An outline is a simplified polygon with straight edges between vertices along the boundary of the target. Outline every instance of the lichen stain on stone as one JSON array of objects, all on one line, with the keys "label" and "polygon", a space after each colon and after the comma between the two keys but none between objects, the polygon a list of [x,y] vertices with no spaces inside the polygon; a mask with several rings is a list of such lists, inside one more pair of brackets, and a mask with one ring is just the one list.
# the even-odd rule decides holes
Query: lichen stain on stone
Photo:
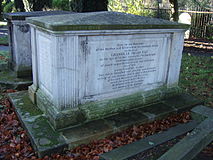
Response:
[{"label": "lichen stain on stone", "polygon": [[52,142],[48,139],[46,138],[42,138],[37,141],[39,141],[39,145],[44,146],[50,145],[51,143]]},{"label": "lichen stain on stone", "polygon": [[154,119],[156,116],[156,115],[148,112],[144,112],[142,113],[150,119]]},{"label": "lichen stain on stone", "polygon": [[35,121],[41,117],[41,115],[34,116],[31,116],[27,115],[29,116],[25,117],[26,118],[25,121],[31,123],[37,122]]}]

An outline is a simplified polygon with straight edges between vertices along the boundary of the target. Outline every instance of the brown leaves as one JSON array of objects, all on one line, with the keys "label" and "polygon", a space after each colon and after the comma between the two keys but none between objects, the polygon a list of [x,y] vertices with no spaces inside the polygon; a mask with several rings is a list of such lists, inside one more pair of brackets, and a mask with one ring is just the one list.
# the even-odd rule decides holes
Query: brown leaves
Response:
[{"label": "brown leaves", "polygon": [[140,125],[135,125],[121,132],[112,135],[100,140],[94,141],[86,145],[82,145],[75,148],[71,150],[66,151],[62,154],[55,154],[51,156],[45,156],[44,158],[40,159],[36,157],[34,152],[31,146],[25,130],[21,127],[16,115],[8,100],[6,98],[0,103],[5,106],[4,110],[0,112],[0,159],[9,160],[50,160],[54,159],[61,160],[99,160],[99,155],[103,153],[108,152],[120,146],[131,143],[145,137],[153,134],[167,129],[179,123],[187,123],[190,119],[190,113],[186,112],[179,115],[174,115],[162,120],[155,121],[151,123]]},{"label": "brown leaves", "polygon": [[0,60],[6,60],[8,58],[5,57],[0,55]]},{"label": "brown leaves", "polygon": [[190,113],[186,112],[179,115],[174,115],[167,118],[163,120],[154,121],[154,122],[137,126],[135,125],[123,131],[107,137],[104,139],[96,141],[94,141],[87,145],[82,145],[70,151],[72,155],[73,160],[89,159],[93,160],[94,159],[98,159],[99,155],[106,152],[110,151],[113,149],[123,145],[131,143],[145,137],[169,128],[179,123],[184,123],[188,122],[191,118],[190,117]]},{"label": "brown leaves", "polygon": [[12,93],[17,91],[13,89],[12,89],[8,89],[4,92],[7,93]]},{"label": "brown leaves", "polygon": [[213,157],[213,142],[209,144],[202,152],[203,153],[209,157]]},{"label": "brown leaves", "polygon": [[17,160],[21,159],[25,160],[30,159],[31,156],[35,155],[34,151],[33,151],[27,136],[26,135],[26,131],[21,127],[16,115],[8,100],[6,99],[5,99],[0,103],[5,106],[4,110],[0,112],[0,159],[12,159]]}]

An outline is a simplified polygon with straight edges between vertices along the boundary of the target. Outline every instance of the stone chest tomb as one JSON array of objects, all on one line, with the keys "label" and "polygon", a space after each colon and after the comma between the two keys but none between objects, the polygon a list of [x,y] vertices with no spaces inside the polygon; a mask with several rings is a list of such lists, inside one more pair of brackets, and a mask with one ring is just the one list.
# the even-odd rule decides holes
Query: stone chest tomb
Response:
[{"label": "stone chest tomb", "polygon": [[178,93],[178,83],[182,53],[184,31],[189,26],[159,19],[155,19],[122,13],[112,12],[96,12],[92,13],[78,13],[74,15],[62,15],[28,18],[27,21],[31,27],[32,60],[33,62],[33,84],[29,89],[30,98],[46,115],[56,130],[109,116],[126,110],[130,110],[147,104],[156,102],[166,97],[174,95]]},{"label": "stone chest tomb", "polygon": [[195,105],[202,103],[196,99],[181,91],[178,86],[178,82],[182,55],[184,33],[188,25],[176,23],[168,21],[115,12],[92,12],[88,13],[81,13],[27,18],[27,21],[30,26],[32,55],[33,81],[33,85],[29,87],[28,91],[23,91],[9,94],[9,97],[16,110],[17,114],[27,131],[34,148],[40,157],[53,153],[61,151],[65,148],[72,148],[80,144],[99,139],[128,127],[132,125],[146,123],[166,116],[170,114],[188,110]]},{"label": "stone chest tomb", "polygon": [[8,30],[10,50],[10,57],[9,61],[10,69],[11,69],[16,72],[17,77],[31,77],[32,75],[32,60],[31,56],[30,29],[29,25],[26,22],[26,17],[34,17],[52,15],[67,14],[72,12],[60,11],[37,11],[35,12],[24,12],[6,13],[4,16],[5,19],[7,19],[8,25]]}]

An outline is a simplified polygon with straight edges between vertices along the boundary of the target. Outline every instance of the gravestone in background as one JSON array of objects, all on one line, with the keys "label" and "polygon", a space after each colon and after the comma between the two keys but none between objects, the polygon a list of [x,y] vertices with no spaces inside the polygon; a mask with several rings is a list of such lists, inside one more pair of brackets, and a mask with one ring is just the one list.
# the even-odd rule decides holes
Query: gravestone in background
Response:
[{"label": "gravestone in background", "polygon": [[[181,13],[179,17],[179,21],[177,22],[181,23],[191,25],[191,17],[189,13]],[[190,34],[190,29],[188,29],[185,33],[185,34],[184,38],[187,39],[189,38]]]},{"label": "gravestone in background", "polygon": [[12,70],[16,72],[18,78],[28,77],[32,77],[32,65],[31,44],[30,39],[31,41],[30,34],[30,29],[29,25],[25,22],[26,17],[35,17],[49,15],[53,15],[51,16],[62,14],[68,14],[72,12],[60,11],[38,11],[36,12],[20,12],[8,13],[4,14],[4,16],[8,23],[8,33],[9,37],[10,53],[9,65]]},{"label": "gravestone in background", "polygon": [[178,83],[182,54],[184,33],[188,25],[180,24],[164,20],[145,17],[115,12],[94,12],[92,13],[78,13],[74,16],[66,15],[35,17],[27,19],[31,27],[33,70],[33,84],[29,89],[30,96],[32,100],[46,115],[55,129],[60,129],[71,126],[98,119],[156,102],[164,98],[177,94],[178,90]]}]

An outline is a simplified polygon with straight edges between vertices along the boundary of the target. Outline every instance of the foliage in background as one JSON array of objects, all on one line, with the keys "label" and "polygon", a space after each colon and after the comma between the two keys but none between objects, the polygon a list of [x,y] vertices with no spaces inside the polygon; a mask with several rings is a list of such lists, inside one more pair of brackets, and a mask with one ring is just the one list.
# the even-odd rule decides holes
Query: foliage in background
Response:
[{"label": "foliage in background", "polygon": [[212,107],[213,107],[213,58],[211,57],[191,56],[190,54],[186,55],[186,54],[183,56],[181,70],[180,82],[180,86],[186,90],[188,92],[189,92],[199,98],[203,99],[205,103],[205,105]]},{"label": "foliage in background", "polygon": [[107,5],[108,7],[108,0],[83,0],[84,4],[83,2],[84,8],[83,12],[87,12],[102,11],[106,11],[108,10]]},{"label": "foliage in background", "polygon": [[213,1],[211,0],[178,0],[179,5],[180,9],[185,9],[194,10],[198,7],[203,9],[206,10],[212,10]]},{"label": "foliage in background", "polygon": [[9,52],[7,51],[1,51],[0,49],[0,62],[3,61],[7,61],[9,58]]},{"label": "foliage in background", "polygon": [[78,12],[88,12],[103,11],[107,11],[108,0],[70,0],[70,7],[71,11]]},{"label": "foliage in background", "polygon": [[178,0],[169,0],[171,8],[171,20],[174,21],[178,22],[179,18],[179,11]]},{"label": "foliage in background", "polygon": [[213,40],[213,24],[212,24],[208,26],[207,27],[207,35],[210,35],[206,38],[208,39]]},{"label": "foliage in background", "polygon": [[14,1],[10,1],[9,3],[3,3],[3,12],[5,13],[9,13],[15,10]]},{"label": "foliage in background", "polygon": [[39,11],[46,10],[52,7],[52,0],[22,0],[23,2],[25,11]]},{"label": "foliage in background", "polygon": [[[160,10],[159,17],[159,18],[167,20],[170,20],[171,16],[171,11],[167,9],[168,10],[162,10],[164,9]],[[156,16],[155,15],[155,17],[156,17]]]},{"label": "foliage in background", "polygon": [[14,0],[14,4],[16,11],[20,12],[24,12],[25,11],[24,6],[23,0]]},{"label": "foliage in background", "polygon": [[70,0],[70,7],[71,11],[78,12],[82,12],[83,8],[83,0]]},{"label": "foliage in background", "polygon": [[3,36],[1,37],[0,38],[0,45],[8,45],[8,36]]},{"label": "foliage in background", "polygon": [[148,16],[155,17],[156,13],[156,12],[152,10],[148,10],[144,9],[145,7],[143,3],[143,0],[123,0],[122,2],[119,0],[109,0],[108,10],[111,11],[123,12],[137,15]]},{"label": "foliage in background", "polygon": [[70,9],[69,0],[53,0],[52,2],[52,6],[54,9],[61,10],[69,11]]}]

